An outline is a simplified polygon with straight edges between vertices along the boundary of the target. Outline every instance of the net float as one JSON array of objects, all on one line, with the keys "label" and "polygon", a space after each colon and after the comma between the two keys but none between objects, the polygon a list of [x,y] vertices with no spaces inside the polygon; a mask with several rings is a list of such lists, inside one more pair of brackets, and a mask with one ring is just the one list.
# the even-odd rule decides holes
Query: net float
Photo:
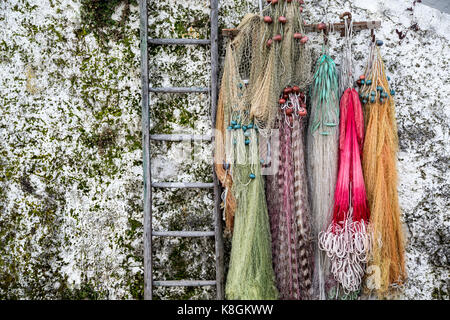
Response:
[{"label": "net float", "polygon": [[297,86],[293,86],[292,89],[294,93],[299,93],[300,92],[300,88]]},{"label": "net float", "polygon": [[302,108],[303,109],[299,109],[297,113],[300,117],[306,116],[307,114],[307,113],[306,109]]},{"label": "net float", "polygon": [[288,116],[293,114],[294,109],[292,108],[289,108],[285,109],[285,114],[288,115]]},{"label": "net float", "polygon": [[362,75],[358,78],[361,80],[365,79],[365,75]]},{"label": "net float", "polygon": [[270,47],[273,41],[272,39],[268,39],[266,43],[266,46],[269,47]]},{"label": "net float", "polygon": [[285,104],[286,102],[286,100],[282,98],[280,99],[279,100],[279,104]]},{"label": "net float", "polygon": [[299,2],[299,4],[303,5],[304,3],[304,1],[302,0],[297,1]]},{"label": "net float", "polygon": [[293,37],[295,38],[293,39],[300,39],[304,36],[300,33],[294,33]]},{"label": "net float", "polygon": [[285,24],[287,22],[287,18],[283,16],[280,16],[278,19],[279,22],[283,24]]},{"label": "net float", "polygon": [[318,30],[322,30],[326,29],[326,24],[322,22],[323,23],[319,23],[317,26]]},{"label": "net float", "polygon": [[303,12],[303,7],[299,7],[300,14],[301,13]]},{"label": "net float", "polygon": [[291,87],[287,87],[283,90],[284,94],[288,94],[292,92],[292,88]]},{"label": "net float", "polygon": [[264,22],[269,24],[273,22],[272,18],[269,16],[264,16],[263,21],[264,19]]},{"label": "net float", "polygon": [[283,96],[283,99],[287,99],[286,100],[288,99],[288,95],[287,94],[283,94],[282,98]]},{"label": "net float", "polygon": [[278,3],[278,0],[273,0],[270,2],[274,5]]},{"label": "net float", "polygon": [[281,34],[278,34],[274,36],[273,39],[273,40],[277,41],[281,41],[282,39],[282,38]]},{"label": "net float", "polygon": [[305,36],[301,38],[300,42],[303,44],[305,44],[308,40],[308,38],[309,37]]}]

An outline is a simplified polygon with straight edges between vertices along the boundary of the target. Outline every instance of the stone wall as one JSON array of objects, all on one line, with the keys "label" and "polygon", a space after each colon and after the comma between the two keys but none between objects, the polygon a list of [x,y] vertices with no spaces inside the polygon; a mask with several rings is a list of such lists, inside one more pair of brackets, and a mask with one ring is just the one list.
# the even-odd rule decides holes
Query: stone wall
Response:
[{"label": "stone wall", "polygon": [[[139,33],[139,13],[136,0],[93,1],[84,0],[0,0],[0,298],[141,299],[143,294],[142,195],[142,176]],[[307,22],[335,21],[344,10],[352,11],[354,20],[382,20],[382,27],[376,34],[385,44],[382,49],[388,71],[397,92],[396,103],[400,141],[399,164],[399,194],[408,241],[407,264],[410,279],[402,291],[402,299],[448,299],[449,231],[449,131],[450,115],[449,42],[450,16],[411,0],[335,1],[306,1],[305,16]],[[208,239],[158,239],[155,244],[155,279],[209,279],[214,277],[213,241]],[[208,47],[150,47],[150,77],[153,86],[208,86]],[[154,228],[164,230],[209,230],[212,225],[212,198],[210,192],[157,190],[154,194]],[[208,97],[202,94],[174,95],[151,94],[151,133],[209,133]],[[208,38],[209,0],[168,1],[156,0],[149,5],[149,33],[151,37],[189,37]],[[154,181],[211,181],[210,148],[208,144],[158,143],[152,143]],[[257,11],[257,1],[221,0],[220,5],[220,28],[236,26],[247,10]],[[207,298],[214,296],[214,288],[172,288],[155,290],[156,299]],[[368,51],[369,31],[361,31],[352,39],[357,75],[362,71]],[[343,40],[335,33],[330,38],[332,56],[339,62]],[[321,40],[318,34],[309,34],[313,47],[319,52]],[[222,41],[221,58],[225,54]]]}]

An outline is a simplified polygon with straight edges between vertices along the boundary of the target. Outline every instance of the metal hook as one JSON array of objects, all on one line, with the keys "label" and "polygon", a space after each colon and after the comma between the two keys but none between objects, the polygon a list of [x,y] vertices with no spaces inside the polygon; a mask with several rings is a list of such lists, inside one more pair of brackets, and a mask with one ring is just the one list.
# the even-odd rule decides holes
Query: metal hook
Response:
[{"label": "metal hook", "polygon": [[[345,26],[345,24],[347,18],[349,23],[350,23],[352,19],[352,15],[349,11],[343,13],[339,16],[341,20],[343,20]],[[341,37],[344,37],[345,35],[345,28],[341,30]]]},{"label": "metal hook", "polygon": [[324,38],[324,44],[327,45],[328,43],[328,27],[324,22],[320,22],[322,23],[317,24],[317,28],[318,30],[322,30]]},{"label": "metal hook", "polygon": [[348,18],[351,22],[352,18],[352,14],[351,13],[347,11],[348,12],[345,12],[340,15],[340,19],[343,20],[346,18],[344,17],[348,17]]},{"label": "metal hook", "polygon": [[327,45],[328,45],[328,29],[327,27],[323,30],[324,40],[324,44]]}]

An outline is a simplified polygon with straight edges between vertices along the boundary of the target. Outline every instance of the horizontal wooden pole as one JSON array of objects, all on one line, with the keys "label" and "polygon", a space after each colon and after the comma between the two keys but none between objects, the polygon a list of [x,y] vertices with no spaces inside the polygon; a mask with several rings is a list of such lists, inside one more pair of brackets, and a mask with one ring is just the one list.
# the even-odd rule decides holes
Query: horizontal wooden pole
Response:
[{"label": "horizontal wooden pole", "polygon": [[169,38],[163,39],[149,38],[148,41],[149,44],[158,45],[207,45],[211,43],[211,39],[167,39]]},{"label": "horizontal wooden pole", "polygon": [[166,87],[154,88],[150,87],[149,90],[150,92],[159,93],[206,93],[210,91],[210,89],[206,87]]},{"label": "horizontal wooden pole", "polygon": [[[368,29],[376,29],[381,27],[381,21],[364,21],[360,22],[353,22],[353,30],[358,31]],[[345,29],[345,25],[344,21],[339,23],[334,23],[330,25],[327,25],[328,32],[333,31],[339,31],[343,32]],[[235,28],[230,29],[222,29],[222,36],[233,38],[238,34],[239,30]],[[319,24],[305,24],[304,27],[305,32],[322,32],[322,30],[319,30]]]},{"label": "horizontal wooden pole", "polygon": [[153,236],[168,237],[211,237],[215,236],[215,232],[213,231],[153,231],[152,234]]},{"label": "horizontal wooden pole", "polygon": [[183,134],[153,134],[155,135],[150,135],[150,139],[156,141],[172,141],[176,142],[185,141],[211,141],[213,136],[209,135],[205,135]]},{"label": "horizontal wooden pole", "polygon": [[211,281],[205,280],[174,280],[170,281],[153,281],[153,285],[156,286],[212,286],[216,285],[216,281],[212,280]]},{"label": "horizontal wooden pole", "polygon": [[151,187],[160,188],[212,188],[214,187],[214,183],[191,182],[190,182],[153,182]]}]

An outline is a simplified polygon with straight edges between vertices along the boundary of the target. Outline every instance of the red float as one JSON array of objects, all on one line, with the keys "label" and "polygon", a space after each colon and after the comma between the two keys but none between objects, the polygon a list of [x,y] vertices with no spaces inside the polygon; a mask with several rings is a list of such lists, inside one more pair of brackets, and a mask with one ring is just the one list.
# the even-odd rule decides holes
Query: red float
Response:
[{"label": "red float", "polygon": [[269,16],[264,16],[263,21],[264,19],[264,22],[269,24],[273,22],[272,18]]}]

